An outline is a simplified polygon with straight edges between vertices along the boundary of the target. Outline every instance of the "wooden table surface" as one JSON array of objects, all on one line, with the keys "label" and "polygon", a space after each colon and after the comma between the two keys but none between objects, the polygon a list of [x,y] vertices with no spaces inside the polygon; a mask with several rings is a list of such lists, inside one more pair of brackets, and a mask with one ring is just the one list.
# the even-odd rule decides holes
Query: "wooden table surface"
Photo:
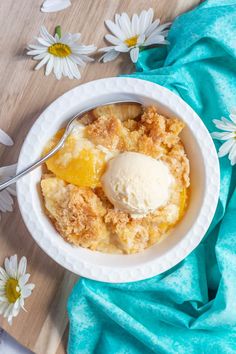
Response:
[{"label": "wooden table surface", "polygon": [[[107,64],[95,63],[86,66],[84,70],[80,81],[64,78],[58,82],[53,75],[45,77],[42,69],[38,72],[33,71],[36,62],[25,55],[25,48],[28,43],[32,43],[34,36],[38,36],[40,27],[43,23],[50,32],[54,32],[55,25],[61,24],[63,32],[82,32],[82,41],[86,44],[94,43],[98,48],[104,46],[103,38],[106,31],[104,24],[104,19],[112,19],[115,13],[127,12],[131,15],[136,12],[153,7],[156,17],[160,17],[163,22],[170,20],[179,14],[197,5],[201,1],[195,0],[72,0],[72,6],[61,12],[45,14],[39,11],[42,0],[0,0],[0,21],[1,25],[0,38],[1,47],[0,62],[0,128],[4,129],[13,138],[15,143],[13,147],[7,148],[0,146],[0,166],[16,162],[22,144],[29,129],[43,110],[54,100],[68,90],[80,84],[91,80],[118,75],[120,73],[128,73],[134,70],[133,65],[122,56],[115,61]],[[34,242],[23,223],[16,202],[14,212],[3,215],[0,225],[0,265],[6,256],[16,254],[20,257],[24,255],[28,258],[28,270],[31,274],[31,281],[37,284],[31,297],[27,299],[25,305],[28,312],[22,311],[10,327],[1,316],[0,325],[21,343],[37,354],[44,354],[65,353],[66,349],[68,322],[66,311],[66,304],[68,295],[77,277],[73,274],[65,270],[48,257]]]}]

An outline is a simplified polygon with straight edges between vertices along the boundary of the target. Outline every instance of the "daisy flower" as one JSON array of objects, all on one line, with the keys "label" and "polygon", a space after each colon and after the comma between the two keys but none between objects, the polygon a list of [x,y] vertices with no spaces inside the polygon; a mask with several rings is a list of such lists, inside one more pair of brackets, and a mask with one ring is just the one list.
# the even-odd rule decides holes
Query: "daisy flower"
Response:
[{"label": "daisy flower", "polygon": [[22,307],[24,310],[24,299],[30,296],[35,285],[31,283],[27,284],[31,274],[26,273],[27,261],[26,257],[22,257],[18,266],[17,258],[17,254],[8,258],[10,259],[6,258],[4,263],[5,269],[2,267],[0,267],[0,314],[8,320],[9,324],[12,324],[12,319],[18,315]]},{"label": "daisy flower", "polygon": [[81,75],[78,67],[83,67],[88,62],[94,61],[87,55],[94,52],[97,48],[93,45],[88,45],[78,44],[77,41],[80,40],[81,34],[79,33],[74,34],[68,33],[62,36],[61,33],[61,27],[57,25],[55,32],[55,36],[51,36],[44,26],[41,26],[40,33],[41,37],[36,38],[38,42],[36,45],[32,44],[27,46],[29,50],[26,54],[33,56],[33,60],[39,60],[40,62],[36,65],[35,70],[38,70],[46,64],[45,75],[48,76],[53,71],[58,81],[63,75],[73,80],[73,78],[80,79]]},{"label": "daisy flower", "polygon": [[213,121],[215,125],[218,129],[222,130],[222,132],[214,132],[211,134],[213,138],[214,139],[218,140],[225,141],[221,146],[218,152],[218,156],[221,157],[228,155],[228,157],[231,163],[231,165],[235,165],[236,163],[236,111],[230,114],[230,120],[223,117],[219,120],[213,120]]},{"label": "daisy flower", "polygon": [[125,53],[129,52],[132,62],[136,63],[138,59],[140,49],[144,47],[159,44],[168,44],[166,37],[168,32],[168,28],[171,23],[167,23],[160,25],[160,19],[153,20],[154,13],[152,8],[147,11],[142,11],[140,15],[134,14],[131,20],[127,14],[128,13],[116,14],[114,22],[110,20],[105,21],[105,24],[112,34],[106,34],[105,39],[113,45],[99,49],[99,51],[104,53],[100,59],[104,62],[112,61],[118,57],[120,53]]}]

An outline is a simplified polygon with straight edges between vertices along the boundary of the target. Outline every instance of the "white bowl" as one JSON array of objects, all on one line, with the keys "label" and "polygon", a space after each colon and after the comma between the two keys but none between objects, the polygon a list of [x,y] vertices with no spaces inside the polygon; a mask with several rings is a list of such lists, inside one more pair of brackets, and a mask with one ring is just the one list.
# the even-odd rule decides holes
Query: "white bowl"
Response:
[{"label": "white bowl", "polygon": [[153,104],[157,106],[160,113],[181,118],[186,124],[182,137],[190,161],[191,173],[191,193],[189,206],[183,219],[173,230],[169,237],[141,253],[133,255],[109,255],[70,245],[58,234],[43,210],[39,184],[42,168],[38,168],[17,182],[17,193],[20,210],[27,228],[37,243],[48,255],[65,268],[79,275],[96,280],[115,283],[120,282],[130,282],[152,277],[169,269],[185,258],[201,241],[209,226],[214,214],[217,204],[219,192],[219,166],[218,159],[213,142],[205,126],[195,112],[180,98],[165,88],[154,83],[132,78],[109,78],[95,81],[76,87],[59,98],[48,107],[40,116],[34,124],[27,136],[20,153],[17,171],[21,170],[39,157],[45,144],[61,126],[65,126],[67,120],[82,109],[89,108],[95,104],[99,106],[117,100],[133,99],[144,105]]}]

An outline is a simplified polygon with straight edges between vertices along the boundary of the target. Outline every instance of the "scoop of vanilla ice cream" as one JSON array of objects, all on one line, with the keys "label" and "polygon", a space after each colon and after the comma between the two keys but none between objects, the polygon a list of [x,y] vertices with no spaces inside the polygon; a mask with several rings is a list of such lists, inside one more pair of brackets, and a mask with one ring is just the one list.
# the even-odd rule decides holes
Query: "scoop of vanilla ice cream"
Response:
[{"label": "scoop of vanilla ice cream", "polygon": [[143,216],[166,204],[169,198],[170,191],[170,187],[173,181],[173,177],[170,172],[168,166],[164,163],[146,155],[134,152],[126,152],[120,154],[109,161],[108,166],[101,180],[104,191],[107,197],[116,209],[130,213],[134,217]]}]

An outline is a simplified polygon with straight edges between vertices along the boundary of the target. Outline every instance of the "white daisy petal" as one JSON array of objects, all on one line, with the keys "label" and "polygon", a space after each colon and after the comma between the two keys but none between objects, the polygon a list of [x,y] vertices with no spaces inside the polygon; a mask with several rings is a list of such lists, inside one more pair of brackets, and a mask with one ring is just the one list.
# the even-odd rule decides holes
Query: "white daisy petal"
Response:
[{"label": "white daisy petal", "polygon": [[236,163],[236,152],[234,152],[234,156],[229,157],[230,161],[231,161],[231,165],[234,166]]},{"label": "white daisy petal", "polygon": [[19,309],[20,305],[20,297],[18,297],[18,298],[15,302],[14,304],[13,302],[13,309]]},{"label": "white daisy petal", "polygon": [[236,113],[235,109],[234,109],[229,116],[230,116],[231,120],[236,124]]},{"label": "white daisy petal", "polygon": [[8,211],[9,207],[8,205],[7,207],[5,203],[3,203],[5,202],[0,199],[0,211],[4,213]]},{"label": "white daisy petal", "polygon": [[33,57],[34,60],[39,60],[43,59],[46,55],[49,55],[46,53],[41,53]]},{"label": "white daisy petal", "polygon": [[159,35],[153,36],[152,35],[148,37],[143,45],[146,46],[148,46],[156,44],[162,44],[165,39],[162,35]]},{"label": "white daisy petal", "polygon": [[9,316],[11,311],[13,307],[13,306],[10,302],[10,305],[9,303],[3,315],[4,319],[5,318]]},{"label": "white daisy petal", "polygon": [[226,140],[231,139],[235,137],[235,133],[233,132],[213,132],[211,135],[213,139],[222,140]]},{"label": "white daisy petal", "polygon": [[53,70],[56,77],[58,76],[59,66],[59,58],[58,57],[54,57],[54,63]]},{"label": "white daisy petal", "polygon": [[53,55],[51,55],[46,65],[45,75],[48,76],[52,71],[54,63],[54,59]]},{"label": "white daisy petal", "polygon": [[62,60],[58,58],[58,65],[57,72],[57,76],[56,76],[58,80],[60,80],[62,76],[63,72],[63,69]]},{"label": "white daisy petal", "polygon": [[94,52],[97,48],[93,45],[86,46],[84,45],[73,45],[71,46],[72,54],[90,54]]},{"label": "white daisy petal", "polygon": [[23,308],[24,308],[24,297],[20,297],[19,300],[20,298],[20,307]]},{"label": "white daisy petal", "polygon": [[71,80],[75,79],[74,78],[73,72],[72,72],[69,63],[68,65],[68,60],[66,57],[64,64],[65,76],[66,76]]},{"label": "white daisy petal", "polygon": [[11,193],[8,193],[6,189],[2,191],[0,191],[0,201],[2,206],[3,204],[3,207],[7,208],[13,204],[13,200],[10,194]]},{"label": "white daisy petal", "polygon": [[0,177],[6,177],[13,176],[16,172],[16,170],[17,164],[11,164],[13,165],[3,166],[5,167],[0,167]]},{"label": "white daisy petal", "polygon": [[139,33],[139,19],[137,14],[134,14],[132,17],[132,21],[131,25],[132,31],[132,36],[138,35]]},{"label": "white daisy petal", "polygon": [[43,50],[47,51],[48,47],[47,47],[40,45],[35,45],[31,44],[27,46],[27,49],[30,50]]},{"label": "white daisy petal", "polygon": [[32,294],[32,291],[30,287],[25,286],[23,292],[23,294],[22,294],[24,298],[24,299],[28,297]]},{"label": "white daisy petal", "polygon": [[125,53],[130,51],[130,48],[125,45],[126,44],[122,44],[120,45],[114,47],[114,48],[116,51]]},{"label": "white daisy petal", "polygon": [[70,69],[70,67],[68,63],[68,58],[65,58],[62,63],[63,69],[63,74],[64,76],[69,78],[71,81],[74,77],[73,74]]},{"label": "white daisy petal", "polygon": [[138,37],[137,44],[139,46],[145,45],[144,44],[145,40],[145,36],[146,35],[142,34]]},{"label": "white daisy petal", "polygon": [[78,65],[83,67],[84,65],[85,67],[85,62],[82,60],[80,56],[72,55],[70,55],[70,57],[74,63],[78,64]]},{"label": "white daisy petal", "polygon": [[0,303],[0,315],[3,315],[5,312],[8,306],[8,303],[7,302],[4,302]]},{"label": "white daisy petal", "polygon": [[230,150],[234,144],[234,140],[232,139],[231,139],[227,141],[223,144],[221,146],[219,150],[218,155],[219,157],[223,157],[228,154]]},{"label": "white daisy petal", "polygon": [[79,41],[81,37],[81,34],[80,33],[70,34],[72,33],[67,33],[61,37],[60,42],[62,43],[69,44],[67,43],[72,44],[75,42]]},{"label": "white daisy petal", "polygon": [[131,21],[130,20],[129,15],[128,17],[127,13],[122,13],[119,20],[120,25],[124,32],[126,33],[127,37],[132,37]]},{"label": "white daisy petal", "polygon": [[114,60],[118,57],[120,53],[114,50],[111,50],[107,52],[103,55],[101,57],[99,60],[99,61],[103,61],[104,63],[109,62]]},{"label": "white daisy petal", "polygon": [[[28,281],[30,277],[30,274],[27,273],[27,274],[20,275],[19,280],[19,284],[20,288],[25,285]],[[19,271],[18,269],[18,273],[19,275]]]},{"label": "white daisy petal", "polygon": [[150,33],[146,34],[147,36],[147,38],[158,36],[160,36],[164,37],[166,34],[167,36],[168,30],[161,32],[160,32],[158,27]]},{"label": "white daisy petal", "polygon": [[147,11],[143,10],[140,15],[139,18],[139,22],[140,34],[146,33],[145,32],[146,28],[147,30],[148,18]]},{"label": "white daisy petal", "polygon": [[14,143],[10,136],[5,132],[1,129],[0,130],[0,143],[7,146],[12,146]]},{"label": "white daisy petal", "polygon": [[40,33],[41,35],[45,40],[51,44],[54,44],[55,42],[55,38],[50,34],[49,33],[46,28],[45,26],[41,26]]},{"label": "white daisy petal", "polygon": [[81,33],[73,33],[75,34],[71,34],[71,39],[74,43],[75,42],[79,41],[81,37]]},{"label": "white daisy petal", "polygon": [[31,294],[31,290],[25,287],[21,290],[22,297],[23,296],[25,298],[29,297]]},{"label": "white daisy petal", "polygon": [[12,309],[12,316],[15,317],[18,315],[20,310],[19,299],[18,299],[16,303],[14,305]]},{"label": "white daisy petal", "polygon": [[159,26],[158,27],[158,31],[159,33],[166,29],[166,28],[170,27],[171,23],[172,22],[167,22],[169,23],[165,23]]},{"label": "white daisy petal", "polygon": [[[164,30],[166,31],[162,31],[161,33],[158,33],[165,37],[168,35],[169,31],[170,30]],[[157,34],[157,32],[154,32],[154,34]]]},{"label": "white daisy petal", "polygon": [[229,158],[231,162],[231,165],[235,165],[236,163],[236,141],[235,139],[234,144],[231,149],[229,153]]},{"label": "white daisy petal", "polygon": [[26,270],[27,266],[27,261],[26,257],[23,256],[20,261],[19,263],[18,270],[18,275],[17,273],[18,278],[24,275],[25,275]]},{"label": "white daisy petal", "polygon": [[98,49],[98,52],[108,52],[112,50],[114,50],[114,46],[109,46],[105,47]]},{"label": "white daisy petal", "polygon": [[7,187],[7,189],[6,189],[12,196],[16,196],[16,186],[14,185],[10,186],[12,187]]},{"label": "white daisy petal", "polygon": [[0,198],[5,204],[9,206],[13,204],[14,200],[13,202],[13,199],[7,190],[2,190],[4,191],[0,191]]},{"label": "white daisy petal", "polygon": [[54,39],[55,37],[55,41],[56,43],[60,42],[60,38],[58,34],[56,32]]},{"label": "white daisy petal", "polygon": [[51,43],[48,41],[40,37],[38,37],[36,38],[38,42],[44,46],[48,47],[51,46]]},{"label": "white daisy petal", "polygon": [[123,43],[121,40],[112,35],[108,34],[106,36],[105,34],[105,38],[106,40],[114,45],[119,45]]},{"label": "white daisy petal", "polygon": [[13,273],[15,278],[17,277],[17,269],[18,265],[17,260],[17,255],[14,255],[10,257],[10,262]]},{"label": "white daisy petal", "polygon": [[146,24],[145,28],[146,26],[145,33],[146,31],[149,27],[151,24],[153,20],[154,12],[152,8],[148,8],[150,9],[146,12]]},{"label": "white daisy petal", "polygon": [[0,211],[2,212],[11,211],[13,210],[8,210],[12,208],[10,206],[12,205],[7,204],[5,200],[2,199],[1,194],[0,197]]},{"label": "white daisy petal", "polygon": [[110,20],[106,20],[105,23],[107,27],[110,31],[112,33],[118,38],[122,41],[126,38],[125,34],[122,32],[119,26]]},{"label": "white daisy petal", "polygon": [[77,67],[70,59],[71,58],[66,58],[67,60],[67,64],[70,71],[74,78],[79,79],[80,79],[81,76],[79,71]]},{"label": "white daisy petal", "polygon": [[4,289],[6,281],[7,280],[2,280],[0,277],[0,293],[1,291],[2,286],[3,288]]},{"label": "white daisy petal", "polygon": [[65,57],[65,60],[63,62],[63,74],[64,76],[70,78],[68,79],[73,79],[73,75],[70,71],[70,69],[67,63],[67,59]]},{"label": "white daisy petal", "polygon": [[115,24],[118,25],[119,25],[119,20],[121,15],[119,14],[115,14]]},{"label": "white daisy petal", "polygon": [[66,44],[71,44],[72,40],[71,37],[71,33],[67,33],[65,34],[60,38],[60,42]]},{"label": "white daisy petal", "polygon": [[236,124],[233,122],[223,117],[221,118],[222,122],[226,124],[226,126],[235,128],[236,126]]},{"label": "white daisy petal", "polygon": [[44,53],[47,53],[47,49],[43,48],[44,49],[31,50],[26,53],[28,55],[34,56],[37,55]]},{"label": "white daisy petal", "polygon": [[10,260],[7,258],[6,257],[4,264],[4,266],[8,275],[11,277],[13,276],[12,273],[12,271],[10,265]]},{"label": "white daisy petal", "polygon": [[6,281],[8,278],[8,276],[5,270],[3,269],[5,268],[0,267],[0,277],[1,279]]},{"label": "white daisy petal", "polygon": [[234,125],[228,121],[226,122],[224,119],[224,123],[220,120],[218,120],[214,119],[213,122],[216,126],[219,129],[232,132],[233,131],[235,130],[235,125]]},{"label": "white daisy petal", "polygon": [[94,59],[86,55],[81,54],[80,56],[82,60],[86,63],[93,62],[94,60]]},{"label": "white daisy petal", "polygon": [[5,295],[6,294],[0,296],[0,302],[7,302],[8,301]]},{"label": "white daisy petal", "polygon": [[35,287],[35,284],[31,283],[30,283],[26,285],[27,288],[32,291]]},{"label": "white daisy petal", "polygon": [[126,38],[130,37],[129,33],[126,32],[126,25],[123,24],[124,18],[123,20],[122,14],[116,17],[116,22],[117,24],[124,34],[125,38]]},{"label": "white daisy petal", "polygon": [[139,53],[139,48],[137,47],[132,49],[131,48],[130,55],[131,59],[133,63],[136,63],[138,59]]},{"label": "white daisy petal", "polygon": [[158,27],[160,23],[160,19],[156,19],[153,23],[150,24],[145,32],[145,35],[148,36]]},{"label": "white daisy petal", "polygon": [[46,64],[50,58],[50,54],[48,54],[38,63],[40,64],[37,64],[34,70],[38,70]]},{"label": "white daisy petal", "polygon": [[41,7],[41,11],[44,12],[49,13],[54,12],[61,11],[69,7],[71,4],[70,0],[44,0],[44,2],[42,6]]}]

